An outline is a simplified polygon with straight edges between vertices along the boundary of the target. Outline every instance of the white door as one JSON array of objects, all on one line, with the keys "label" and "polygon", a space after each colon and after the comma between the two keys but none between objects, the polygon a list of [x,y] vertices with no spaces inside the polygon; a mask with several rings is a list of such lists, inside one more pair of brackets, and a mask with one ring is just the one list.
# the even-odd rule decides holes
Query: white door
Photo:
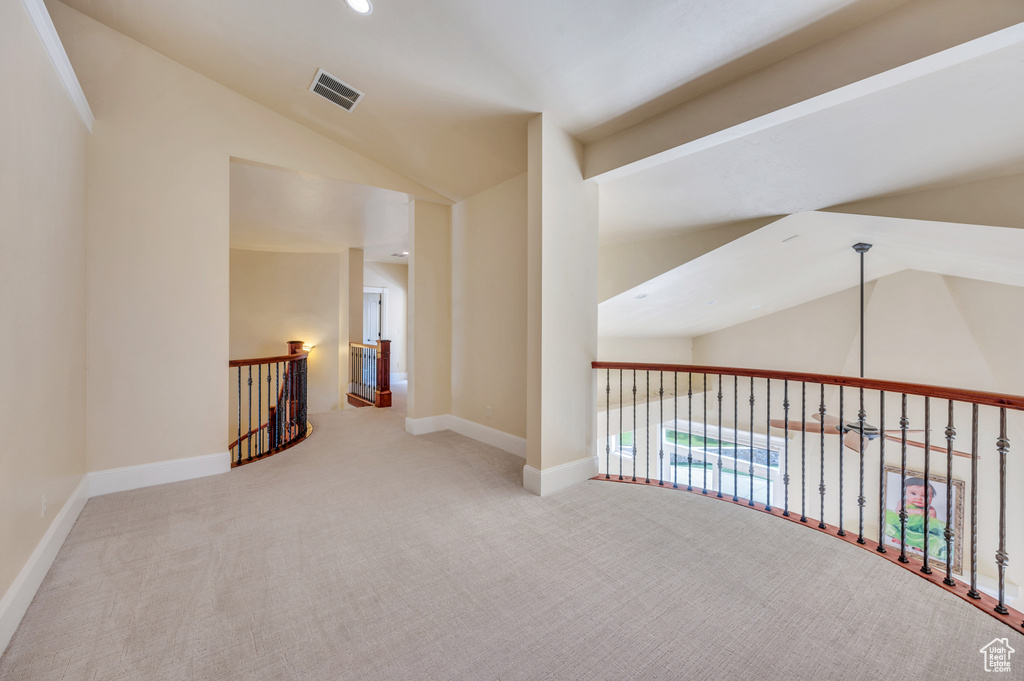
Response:
[{"label": "white door", "polygon": [[381,316],[382,314],[381,293],[377,292],[364,292],[363,319],[363,342],[367,344],[376,344],[381,338]]}]

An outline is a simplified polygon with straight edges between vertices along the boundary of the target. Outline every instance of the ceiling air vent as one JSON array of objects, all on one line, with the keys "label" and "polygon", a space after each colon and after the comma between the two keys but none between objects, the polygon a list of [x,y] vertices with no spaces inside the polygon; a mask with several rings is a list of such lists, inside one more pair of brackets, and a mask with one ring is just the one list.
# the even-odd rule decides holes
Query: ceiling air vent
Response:
[{"label": "ceiling air vent", "polygon": [[309,89],[316,94],[326,99],[348,111],[352,111],[363,97],[363,93],[358,91],[329,74],[322,69],[319,69]]}]

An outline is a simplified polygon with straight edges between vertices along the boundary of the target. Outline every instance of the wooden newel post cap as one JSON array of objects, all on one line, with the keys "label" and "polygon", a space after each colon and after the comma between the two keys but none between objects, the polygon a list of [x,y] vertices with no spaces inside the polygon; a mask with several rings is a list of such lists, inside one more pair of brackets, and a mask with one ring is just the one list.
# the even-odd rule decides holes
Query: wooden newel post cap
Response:
[{"label": "wooden newel post cap", "polygon": [[294,354],[301,353],[303,348],[304,342],[300,340],[292,340],[287,342],[288,354]]}]

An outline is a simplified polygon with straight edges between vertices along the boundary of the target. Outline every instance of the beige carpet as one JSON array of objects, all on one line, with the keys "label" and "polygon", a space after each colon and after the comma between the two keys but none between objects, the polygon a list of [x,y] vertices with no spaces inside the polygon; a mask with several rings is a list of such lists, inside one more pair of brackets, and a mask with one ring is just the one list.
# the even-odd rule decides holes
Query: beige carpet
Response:
[{"label": "beige carpet", "polygon": [[310,441],[278,456],[219,476],[91,499],[78,521],[0,663],[3,680],[452,679],[986,679],[979,649],[998,635],[1018,651],[1011,678],[1024,678],[1024,637],[956,598],[867,552],[790,523],[692,494],[591,481],[545,499],[521,489],[522,460],[452,433],[407,436],[400,402],[393,410],[362,409],[313,416],[316,430]]}]

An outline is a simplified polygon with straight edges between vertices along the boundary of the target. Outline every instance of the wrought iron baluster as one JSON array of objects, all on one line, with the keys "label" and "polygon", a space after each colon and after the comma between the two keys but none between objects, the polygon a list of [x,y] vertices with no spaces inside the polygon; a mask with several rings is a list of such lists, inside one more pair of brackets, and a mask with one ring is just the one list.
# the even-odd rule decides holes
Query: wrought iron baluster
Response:
[{"label": "wrought iron baluster", "polygon": [[241,465],[242,458],[241,453],[241,398],[242,394],[241,389],[241,367],[237,367],[238,397],[238,438],[236,442],[236,461],[238,465]]},{"label": "wrought iron baluster", "polygon": [[748,471],[750,484],[749,485],[749,491],[748,506],[754,506],[754,407],[755,403],[754,388],[754,379],[750,376],[750,393],[749,397],[750,411],[750,429],[749,460]]},{"label": "wrought iron baluster", "polygon": [[674,426],[672,467],[673,475],[673,488],[678,488],[677,474],[678,464],[678,375],[678,371],[673,371],[673,424]]},{"label": "wrought iron baluster", "polygon": [[256,435],[257,439],[257,458],[262,457],[263,447],[262,410],[262,365],[257,365],[257,431]]},{"label": "wrought iron baluster", "polygon": [[645,371],[646,377],[645,403],[646,409],[646,472],[645,483],[650,484],[650,429],[651,425],[650,412],[650,370]]},{"label": "wrought iron baluster", "polygon": [[301,390],[299,404],[299,428],[298,437],[304,437],[306,433],[308,424],[308,398],[307,369],[307,359],[303,357],[300,361],[300,370]]},{"label": "wrought iron baluster", "polygon": [[826,413],[825,398],[825,388],[823,383],[820,388],[821,395],[819,409],[819,413],[821,426],[820,431],[820,479],[819,483],[820,507],[819,529],[825,529],[826,525],[824,521],[825,513],[825,494],[826,490],[825,481],[825,417]]},{"label": "wrought iron baluster", "polygon": [[947,444],[946,474],[947,479],[946,510],[946,526],[943,533],[946,546],[946,575],[943,581],[947,586],[954,586],[955,582],[952,577],[953,555],[953,532],[952,528],[953,516],[952,510],[953,504],[953,481],[952,477],[953,455],[953,443],[956,433],[954,423],[954,400],[948,400],[948,421],[945,433]]},{"label": "wrought iron baluster", "polygon": [[971,524],[970,587],[968,596],[975,600],[982,598],[977,589],[977,534],[978,530],[977,519],[977,492],[978,470],[978,442],[979,420],[979,405],[975,403],[972,407],[972,433],[971,456]]},{"label": "wrought iron baluster", "polygon": [[864,516],[866,500],[864,492],[865,482],[865,461],[864,457],[866,416],[864,400],[864,390],[862,387],[859,391],[859,408],[858,412],[859,432],[859,494],[857,499],[858,507],[858,537],[857,542],[862,545],[866,543],[864,536]]},{"label": "wrought iron baluster", "polygon": [[606,370],[606,473],[605,478],[610,480],[610,451],[611,447],[610,432],[610,421],[611,417],[610,402],[610,368]]},{"label": "wrought iron baluster", "polygon": [[275,416],[275,426],[274,445],[275,449],[282,445],[281,420],[282,415],[280,398],[281,394],[280,381],[280,361],[275,364],[275,388],[274,393],[276,401]]},{"label": "wrought iron baluster", "polygon": [[906,553],[906,523],[908,516],[906,510],[906,482],[907,460],[907,431],[909,424],[909,420],[907,416],[907,393],[902,393],[900,428],[901,432],[901,476],[900,509],[899,515],[900,521],[900,550],[899,563],[909,563]]},{"label": "wrought iron baluster", "polygon": [[1008,555],[1006,549],[1006,475],[1007,457],[1009,449],[1009,441],[1007,437],[1006,408],[999,408],[999,437],[997,441],[997,450],[999,454],[999,547],[996,554],[996,561],[998,568],[998,604],[994,611],[1005,616],[1009,612],[1005,605],[1005,574],[1008,563]]},{"label": "wrought iron baluster", "polygon": [[930,516],[929,512],[930,502],[929,492],[931,488],[930,475],[930,399],[926,396],[924,400],[925,439],[924,448],[924,478],[925,486],[924,490],[925,500],[924,507],[922,511],[924,526],[923,549],[923,564],[920,572],[927,574],[931,574],[929,550],[929,540],[930,536],[929,527]]},{"label": "wrought iron baluster", "polygon": [[784,491],[784,509],[783,516],[787,517],[790,515],[788,503],[790,478],[789,473],[788,441],[789,423],[789,415],[790,403],[788,397],[788,380],[784,380],[784,398],[783,402],[784,414],[784,473],[783,477]]},{"label": "wrought iron baluster", "polygon": [[885,392],[881,391],[879,395],[879,434],[880,432],[879,443],[880,450],[879,459],[879,502],[878,543],[876,550],[881,553],[887,553],[884,543],[885,539],[885,495],[881,493],[885,488]]},{"label": "wrought iron baluster", "polygon": [[707,373],[702,374],[702,402],[703,406],[702,433],[702,456],[703,486],[702,493],[706,495],[708,490],[707,479]]},{"label": "wrought iron baluster", "polygon": [[801,522],[807,522],[806,509],[806,406],[806,383],[801,381],[801,518]]},{"label": "wrought iron baluster", "polygon": [[722,442],[723,399],[723,377],[719,374],[717,395],[718,407],[718,435],[717,456],[718,483],[717,498],[723,498],[723,484],[722,477],[723,465]]},{"label": "wrought iron baluster", "polygon": [[738,439],[739,424],[738,419],[738,376],[734,376],[734,433],[735,433],[733,445],[734,455],[734,467],[733,471],[734,483],[734,488],[733,501],[738,503],[738,446],[739,448]]},{"label": "wrought iron baluster", "polygon": [[377,395],[380,385],[380,360],[379,347],[376,347],[371,350],[372,359],[371,374],[373,382],[371,396],[376,405],[377,399]]},{"label": "wrought iron baluster", "polygon": [[266,446],[268,453],[274,449],[273,435],[271,421],[272,406],[271,385],[272,382],[271,367],[268,363],[267,368],[266,382],[267,384],[267,408],[268,417],[266,437]]},{"label": "wrought iron baluster", "polygon": [[839,488],[838,492],[839,512],[839,523],[838,536],[845,536],[844,523],[844,452],[845,448],[844,435],[844,395],[843,386],[839,386],[839,424],[838,428],[839,434]]},{"label": "wrought iron baluster", "polygon": [[663,474],[664,469],[663,466],[664,453],[663,449],[664,443],[664,415],[663,400],[664,388],[663,371],[659,371],[659,427],[658,431],[659,435],[659,486],[664,485]]},{"label": "wrought iron baluster", "polygon": [[692,452],[693,445],[692,424],[692,373],[688,373],[688,415],[687,438],[688,484],[686,488],[692,492],[692,463],[693,459]]},{"label": "wrought iron baluster", "polygon": [[288,365],[288,369],[287,373],[288,379],[288,436],[289,441],[294,437],[295,419],[295,384],[296,362],[290,361]]},{"label": "wrought iron baluster", "polygon": [[767,457],[766,462],[766,511],[771,511],[772,507],[771,502],[771,451],[770,442],[771,400],[770,379],[766,379],[766,447],[765,449]]},{"label": "wrought iron baluster", "polygon": [[633,385],[632,387],[633,403],[633,463],[632,468],[633,472],[631,481],[636,482],[636,458],[638,453],[637,432],[636,398],[637,389],[636,384],[636,370],[633,368]]},{"label": "wrought iron baluster", "polygon": [[619,480],[623,480],[623,457],[622,446],[624,405],[622,389],[623,387],[623,370],[619,369],[619,412],[620,418],[618,436]]},{"label": "wrought iron baluster", "polygon": [[252,421],[251,417],[252,393],[252,385],[253,381],[252,374],[252,366],[249,364],[248,373],[248,403],[247,408],[248,422],[248,426],[246,438],[247,444],[247,457],[250,462],[252,459],[252,429],[251,425]]}]

